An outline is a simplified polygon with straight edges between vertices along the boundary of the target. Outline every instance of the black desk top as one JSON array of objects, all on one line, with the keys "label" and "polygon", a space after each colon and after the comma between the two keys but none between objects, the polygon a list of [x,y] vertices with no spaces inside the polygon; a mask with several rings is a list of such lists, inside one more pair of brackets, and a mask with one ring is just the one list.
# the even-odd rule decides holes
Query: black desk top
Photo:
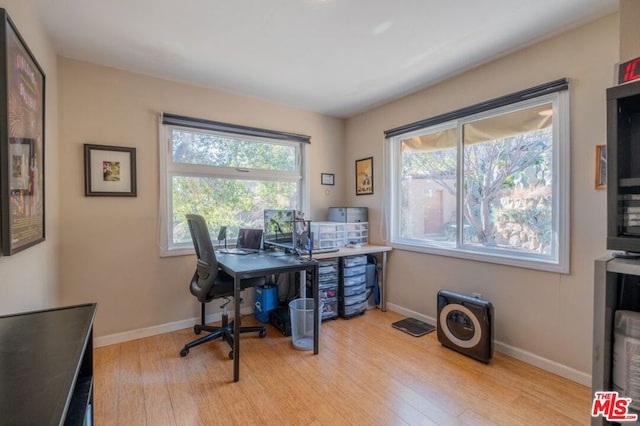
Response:
[{"label": "black desk top", "polygon": [[267,251],[260,251],[260,252],[242,255],[222,253],[216,252],[216,258],[222,269],[231,275],[239,274],[245,277],[252,276],[262,276],[269,273],[278,272],[297,271],[305,268],[309,268],[316,265],[316,261],[307,257],[300,257],[296,255],[279,254]]},{"label": "black desk top", "polygon": [[59,424],[64,420],[84,349],[90,334],[96,308],[95,303],[64,308],[31,312],[0,317],[0,422],[4,424],[25,424],[42,425]]}]

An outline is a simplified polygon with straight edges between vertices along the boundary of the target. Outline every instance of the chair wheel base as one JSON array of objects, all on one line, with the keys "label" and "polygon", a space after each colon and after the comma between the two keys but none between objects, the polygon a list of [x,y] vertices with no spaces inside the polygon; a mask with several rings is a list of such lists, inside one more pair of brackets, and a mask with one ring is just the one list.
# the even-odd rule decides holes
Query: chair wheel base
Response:
[{"label": "chair wheel base", "polygon": [[265,338],[267,334],[266,331],[267,330],[262,329],[264,330],[259,331],[259,338]]},{"label": "chair wheel base", "polygon": [[228,355],[229,359],[234,359],[234,351],[232,351],[234,350],[230,351]]},{"label": "chair wheel base", "polygon": [[185,347],[186,348],[184,348],[180,351],[180,355],[181,357],[185,357],[189,352],[189,349]]}]

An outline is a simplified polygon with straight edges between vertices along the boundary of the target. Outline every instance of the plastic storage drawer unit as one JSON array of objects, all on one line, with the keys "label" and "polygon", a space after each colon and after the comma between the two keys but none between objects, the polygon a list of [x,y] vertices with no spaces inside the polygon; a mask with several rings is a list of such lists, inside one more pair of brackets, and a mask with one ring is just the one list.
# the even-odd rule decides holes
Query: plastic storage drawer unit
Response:
[{"label": "plastic storage drawer unit", "polygon": [[335,319],[338,315],[338,301],[336,297],[332,299],[327,299],[323,301],[324,305],[323,304],[323,309],[321,315],[321,320],[331,319]]},{"label": "plastic storage drawer unit", "polygon": [[321,288],[319,289],[320,297],[322,301],[325,301],[332,298],[337,298],[338,292],[338,287],[336,284],[335,286],[331,286],[326,288]]},{"label": "plastic storage drawer unit", "polygon": [[368,244],[368,223],[364,222],[358,223],[345,223],[345,244]]},{"label": "plastic storage drawer unit", "polygon": [[344,289],[343,294],[345,297],[350,296],[356,295],[357,294],[364,293],[366,289],[366,282],[361,282],[363,283],[352,286],[345,286]]},{"label": "plastic storage drawer unit", "polygon": [[345,305],[341,310],[340,315],[346,318],[365,313],[366,311],[367,305],[366,301],[360,303],[352,305]]},{"label": "plastic storage drawer unit", "polygon": [[[339,263],[337,258],[331,258],[318,261],[318,277],[319,293],[320,299],[323,303],[323,308],[321,318],[323,320],[337,317],[338,313],[338,300],[339,278]],[[311,284],[312,274],[307,274],[307,286],[309,289],[313,286]]]},{"label": "plastic storage drawer unit", "polygon": [[366,255],[341,258],[340,265],[340,277],[338,293],[338,312],[343,318],[348,318],[365,312],[367,306],[366,302],[369,294],[366,287],[366,267],[367,259]]},{"label": "plastic storage drawer unit", "polygon": [[337,248],[344,246],[345,236],[344,228],[346,224],[335,222],[311,222],[311,231],[313,235],[313,248]]},{"label": "plastic storage drawer unit", "polygon": [[346,288],[347,287],[358,285],[364,283],[366,283],[366,274],[361,274],[359,275],[351,276],[343,278],[343,284]]},{"label": "plastic storage drawer unit", "polygon": [[357,304],[359,304],[367,300],[367,295],[366,291],[350,296],[346,296],[344,297],[344,301],[345,307]]},{"label": "plastic storage drawer unit", "polygon": [[344,258],[343,264],[345,268],[353,267],[355,266],[364,265],[367,263],[367,259],[366,255],[361,255],[363,256],[356,256],[348,257]]},{"label": "plastic storage drawer unit", "polygon": [[366,265],[358,265],[360,266],[349,267],[345,267],[343,271],[343,276],[346,277],[350,277],[358,275],[362,275],[365,274],[366,270]]}]

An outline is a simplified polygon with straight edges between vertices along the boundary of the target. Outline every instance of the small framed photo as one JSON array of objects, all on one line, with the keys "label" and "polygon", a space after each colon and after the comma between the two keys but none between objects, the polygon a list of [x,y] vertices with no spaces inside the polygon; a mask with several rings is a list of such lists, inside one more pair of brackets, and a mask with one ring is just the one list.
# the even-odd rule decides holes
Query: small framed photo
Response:
[{"label": "small framed photo", "polygon": [[84,149],[85,183],[85,196],[122,196],[137,197],[136,168],[136,149],[132,148],[116,146],[85,144]]},{"label": "small framed photo", "polygon": [[29,195],[33,195],[33,186],[31,169],[34,162],[34,140],[29,138],[10,138],[9,145],[9,156],[11,163],[10,188],[11,194],[15,195],[19,194]]},{"label": "small framed photo", "polygon": [[355,164],[356,174],[356,195],[373,194],[373,157],[368,157],[360,160],[356,160]]},{"label": "small framed photo", "polygon": [[606,189],[607,185],[607,149],[606,145],[596,145],[595,158],[595,189]]},{"label": "small framed photo", "polygon": [[333,174],[325,173],[321,173],[321,184],[324,185],[334,185],[335,183],[335,178],[334,180],[335,175]]}]

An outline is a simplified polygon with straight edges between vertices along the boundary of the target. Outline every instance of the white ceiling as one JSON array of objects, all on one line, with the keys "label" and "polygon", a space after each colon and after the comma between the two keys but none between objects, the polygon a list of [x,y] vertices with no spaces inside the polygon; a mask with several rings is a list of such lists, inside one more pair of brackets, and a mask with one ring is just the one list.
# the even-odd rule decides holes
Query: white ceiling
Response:
[{"label": "white ceiling", "polygon": [[618,9],[618,0],[215,0],[32,0],[60,55],[107,66],[265,99],[338,117],[347,117],[429,85],[529,44],[613,12]]}]

